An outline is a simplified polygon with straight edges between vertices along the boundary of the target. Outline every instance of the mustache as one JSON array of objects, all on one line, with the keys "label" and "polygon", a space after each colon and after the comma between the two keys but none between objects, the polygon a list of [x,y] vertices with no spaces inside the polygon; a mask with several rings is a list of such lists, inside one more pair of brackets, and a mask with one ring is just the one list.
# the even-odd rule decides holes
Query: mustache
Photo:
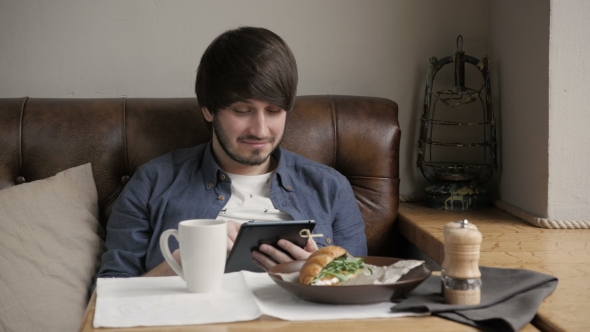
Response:
[{"label": "mustache", "polygon": [[275,141],[275,137],[273,136],[269,136],[262,138],[252,135],[248,135],[246,136],[242,136],[238,137],[238,140],[241,141],[247,140],[250,141],[257,141],[273,143]]}]

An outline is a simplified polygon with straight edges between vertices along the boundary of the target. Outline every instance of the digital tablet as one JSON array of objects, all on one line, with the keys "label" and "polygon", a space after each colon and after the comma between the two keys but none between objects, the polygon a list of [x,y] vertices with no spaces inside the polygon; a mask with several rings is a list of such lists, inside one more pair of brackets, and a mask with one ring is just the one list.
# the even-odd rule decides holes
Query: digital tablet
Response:
[{"label": "digital tablet", "polygon": [[301,220],[297,221],[250,221],[241,225],[232,249],[226,261],[225,272],[226,273],[244,270],[256,272],[265,272],[255,264],[251,256],[251,252],[258,249],[261,244],[268,244],[280,249],[277,244],[278,240],[283,239],[287,240],[303,248],[307,241],[307,237],[301,237],[300,232],[307,229],[311,232],[315,226],[315,220]]}]

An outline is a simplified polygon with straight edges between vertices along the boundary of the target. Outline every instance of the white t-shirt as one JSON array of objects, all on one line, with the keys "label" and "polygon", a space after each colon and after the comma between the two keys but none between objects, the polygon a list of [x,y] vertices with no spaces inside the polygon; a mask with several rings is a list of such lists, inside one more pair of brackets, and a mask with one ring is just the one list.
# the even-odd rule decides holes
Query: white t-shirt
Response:
[{"label": "white t-shirt", "polygon": [[293,220],[292,216],[275,208],[270,199],[270,191],[271,181],[274,171],[266,174],[250,176],[233,174],[227,173],[231,180],[231,196],[224,208],[220,212],[217,220],[233,220],[239,223],[242,223],[253,220],[262,221],[276,221]]}]

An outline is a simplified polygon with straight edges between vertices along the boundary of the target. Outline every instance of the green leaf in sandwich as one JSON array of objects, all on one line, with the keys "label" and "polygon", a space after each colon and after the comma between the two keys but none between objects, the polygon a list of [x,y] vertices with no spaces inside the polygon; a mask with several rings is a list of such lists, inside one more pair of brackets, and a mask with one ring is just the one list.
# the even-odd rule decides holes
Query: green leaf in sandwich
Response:
[{"label": "green leaf in sandwich", "polygon": [[311,255],[309,257],[300,270],[300,283],[307,285],[315,285],[319,286],[326,285],[338,285],[339,283],[355,277],[364,271],[365,265],[362,258],[356,258],[352,256],[343,248],[336,246],[328,246],[318,250]]}]

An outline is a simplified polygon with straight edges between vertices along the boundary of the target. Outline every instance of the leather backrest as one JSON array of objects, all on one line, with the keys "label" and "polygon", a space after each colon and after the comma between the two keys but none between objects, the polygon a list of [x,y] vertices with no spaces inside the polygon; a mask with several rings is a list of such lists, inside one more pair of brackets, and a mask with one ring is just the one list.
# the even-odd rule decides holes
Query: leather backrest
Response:
[{"label": "leather backrest", "polygon": [[[68,168],[91,162],[98,193],[101,224],[106,225],[113,204],[126,182],[142,164],[171,150],[193,146],[210,140],[212,133],[209,124],[205,122],[195,98],[48,99],[26,98],[0,99],[0,189],[52,176]],[[394,234],[398,208],[400,128],[398,124],[396,103],[387,99],[351,96],[299,96],[289,117],[282,147],[337,169],[348,178],[353,188],[365,222],[370,255],[392,255]]]}]

